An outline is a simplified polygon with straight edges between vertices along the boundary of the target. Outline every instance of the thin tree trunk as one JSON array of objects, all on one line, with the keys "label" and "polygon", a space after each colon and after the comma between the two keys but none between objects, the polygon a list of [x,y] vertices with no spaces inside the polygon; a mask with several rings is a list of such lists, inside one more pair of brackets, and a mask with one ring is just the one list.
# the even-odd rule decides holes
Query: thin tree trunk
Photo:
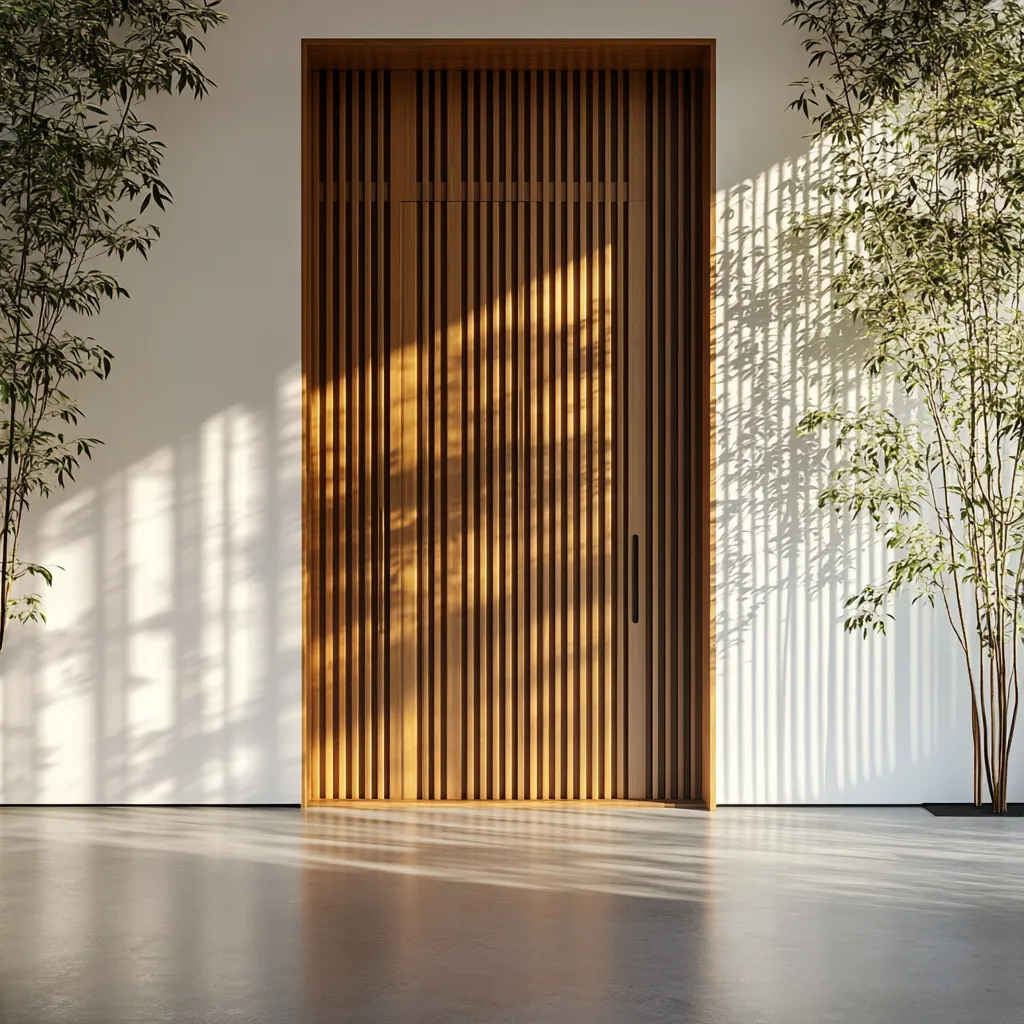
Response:
[{"label": "thin tree trunk", "polygon": [[972,693],[972,727],[974,764],[973,791],[974,805],[979,808],[982,803],[982,789],[983,783],[981,737],[977,702]]}]

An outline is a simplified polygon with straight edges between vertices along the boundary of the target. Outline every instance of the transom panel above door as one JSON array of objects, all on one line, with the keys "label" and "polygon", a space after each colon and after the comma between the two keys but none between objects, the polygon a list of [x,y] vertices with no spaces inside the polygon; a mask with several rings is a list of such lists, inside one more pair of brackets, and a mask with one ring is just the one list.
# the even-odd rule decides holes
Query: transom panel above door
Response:
[{"label": "transom panel above door", "polygon": [[305,751],[306,799],[700,799],[704,780],[700,556],[703,430],[694,384],[700,374],[701,297],[702,81],[699,71],[556,68],[337,69],[310,72],[307,133],[307,227]]}]

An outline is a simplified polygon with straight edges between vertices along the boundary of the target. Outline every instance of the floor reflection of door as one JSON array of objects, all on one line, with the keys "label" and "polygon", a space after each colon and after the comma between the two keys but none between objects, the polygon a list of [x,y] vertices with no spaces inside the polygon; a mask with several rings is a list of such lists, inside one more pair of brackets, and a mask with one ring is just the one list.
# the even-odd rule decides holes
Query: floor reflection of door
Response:
[{"label": "floor reflection of door", "polygon": [[690,482],[697,468],[687,343],[695,323],[693,279],[697,98],[688,72],[501,71],[371,72],[320,72],[313,95],[313,163],[320,187],[314,220],[314,351],[308,383],[310,433],[317,438],[309,485],[311,646],[308,765],[312,798],[538,799],[691,798],[699,795],[699,693],[693,678]]}]

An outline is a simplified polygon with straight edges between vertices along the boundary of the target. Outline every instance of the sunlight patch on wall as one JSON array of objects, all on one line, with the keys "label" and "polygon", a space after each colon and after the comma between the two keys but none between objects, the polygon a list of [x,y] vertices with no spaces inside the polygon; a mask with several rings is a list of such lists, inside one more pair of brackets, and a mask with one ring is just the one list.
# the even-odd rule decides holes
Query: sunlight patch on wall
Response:
[{"label": "sunlight patch on wall", "polygon": [[226,690],[230,756],[228,767],[227,793],[232,794],[251,790],[258,771],[261,751],[246,727],[256,708],[261,688],[267,682],[266,667],[268,663],[265,590],[260,573],[266,537],[266,511],[269,501],[265,456],[267,443],[265,417],[259,417],[240,407],[229,411],[227,422],[227,478],[225,491],[231,531],[226,538],[226,570],[228,629]]},{"label": "sunlight patch on wall", "polygon": [[0,802],[215,803],[297,799],[299,779],[298,709],[301,589],[300,561],[301,387],[297,366],[270,383],[265,404],[237,404],[206,418],[196,428],[89,488],[73,489],[39,515],[25,551],[45,564],[63,566],[46,598],[47,626],[17,626],[6,654],[0,691]]},{"label": "sunlight patch on wall", "polygon": [[46,563],[60,568],[55,570],[58,585],[72,579],[81,583],[81,589],[64,586],[55,589],[60,599],[46,602],[49,625],[59,639],[48,645],[35,696],[38,718],[38,753],[46,770],[42,775],[42,799],[55,804],[88,800],[92,781],[92,734],[82,726],[92,720],[95,696],[93,689],[81,684],[87,655],[84,642],[95,627],[95,608],[89,598],[95,579],[96,538],[80,533],[75,524],[90,520],[96,494],[90,489],[78,492],[48,524],[46,539],[52,553]]},{"label": "sunlight patch on wall", "polygon": [[154,759],[168,757],[175,717],[174,694],[175,644],[171,619],[175,602],[175,483],[176,469],[174,452],[166,447],[138,464],[126,475],[127,647],[126,711],[127,783],[133,798],[145,802],[160,802],[173,797],[173,779],[154,776],[148,769]]},{"label": "sunlight patch on wall", "polygon": [[263,464],[266,448],[262,419],[238,406],[206,421],[200,433],[200,459],[203,496],[201,580],[204,699],[202,714],[204,735],[215,737],[220,756],[211,757],[203,784],[204,793],[229,795],[251,789],[258,767],[259,753],[246,735],[246,721],[253,713],[266,672],[264,588],[259,583],[265,544],[266,469]]},{"label": "sunlight patch on wall", "polygon": [[[200,429],[200,475],[203,500],[200,516],[200,597],[202,612],[200,628],[201,675],[204,700],[199,714],[200,728],[207,735],[223,735],[227,727],[227,694],[228,690],[226,581],[229,568],[227,557],[228,524],[227,475],[228,416],[223,412],[207,420]],[[207,763],[202,786],[208,794],[226,792],[229,768],[222,758],[213,758]]]},{"label": "sunlight patch on wall", "polygon": [[301,653],[302,641],[301,504],[297,499],[301,492],[302,466],[302,383],[300,367],[294,366],[278,375],[276,382],[276,498],[277,544],[276,591],[271,592],[274,603],[276,646],[272,653],[270,691],[275,697],[277,749],[284,752],[279,758],[279,770],[285,778],[295,780],[296,786],[301,778],[301,752],[300,743],[302,714],[301,701],[292,696],[301,693]]}]

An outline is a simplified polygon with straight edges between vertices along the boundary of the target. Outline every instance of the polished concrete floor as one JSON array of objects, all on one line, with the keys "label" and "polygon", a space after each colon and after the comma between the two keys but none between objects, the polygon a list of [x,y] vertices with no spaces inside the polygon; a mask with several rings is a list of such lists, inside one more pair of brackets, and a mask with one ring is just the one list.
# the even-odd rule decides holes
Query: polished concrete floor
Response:
[{"label": "polished concrete floor", "polygon": [[922,810],[723,810],[714,819],[700,812],[642,808],[558,809],[408,807],[301,812],[286,810],[0,810],[0,1023],[5,1024],[291,1022],[601,1024],[662,1021],[707,1024],[916,1024],[1018,1024],[1024,1013],[1024,821],[934,819]]}]

